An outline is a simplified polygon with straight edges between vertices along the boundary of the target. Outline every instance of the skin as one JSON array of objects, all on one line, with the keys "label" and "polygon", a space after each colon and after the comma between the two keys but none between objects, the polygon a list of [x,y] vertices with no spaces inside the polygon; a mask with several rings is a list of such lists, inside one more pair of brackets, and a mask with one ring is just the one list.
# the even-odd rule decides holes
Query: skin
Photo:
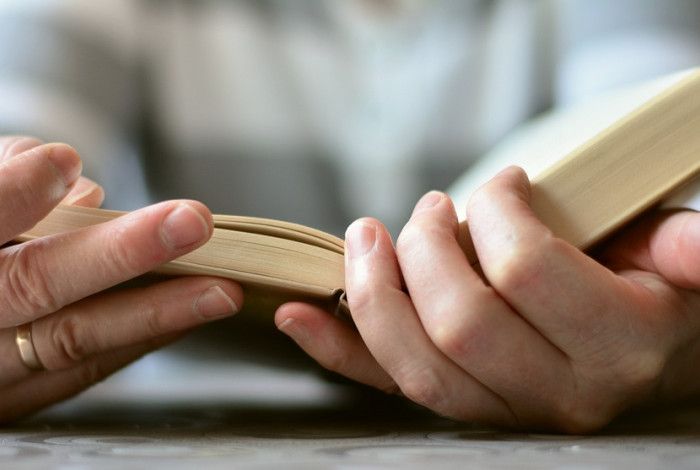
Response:
[{"label": "skin", "polygon": [[[184,277],[155,284],[145,288],[102,291],[149,271],[204,244],[212,235],[213,223],[209,210],[199,202],[180,200],[156,204],[105,224],[0,249],[0,398],[0,422],[9,422],[77,393],[152,350],[167,344],[198,325],[234,314],[243,301],[242,289],[235,282],[211,277]],[[60,202],[86,206],[99,206],[104,196],[102,188],[87,178],[80,177],[81,163],[77,151],[64,144],[46,144],[29,137],[4,137],[0,142],[0,247],[38,222]],[[16,325],[32,322],[33,341],[38,357],[47,370],[33,371],[23,365],[14,341]]]},{"label": "skin", "polygon": [[512,167],[499,174],[474,194],[465,210],[482,272],[469,265],[457,244],[457,216],[451,200],[442,193],[430,192],[421,199],[394,245],[382,223],[365,217],[350,225],[346,234],[346,288],[354,326],[310,305],[295,302],[281,306],[276,313],[276,324],[324,367],[365,384],[403,396],[442,415],[460,420],[477,421],[510,428],[585,433],[597,430],[629,407],[681,400],[700,394],[700,378],[697,367],[700,355],[700,214],[691,211],[657,212],[638,222],[604,247],[595,259],[557,238],[536,218],[529,206],[529,181],[522,170]]}]

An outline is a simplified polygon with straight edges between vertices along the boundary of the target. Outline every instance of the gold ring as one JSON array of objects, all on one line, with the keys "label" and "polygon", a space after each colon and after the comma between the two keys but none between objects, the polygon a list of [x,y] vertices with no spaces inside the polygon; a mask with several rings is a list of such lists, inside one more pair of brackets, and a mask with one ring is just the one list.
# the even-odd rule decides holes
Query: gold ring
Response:
[{"label": "gold ring", "polygon": [[16,331],[16,344],[18,348],[21,359],[25,366],[32,370],[44,370],[45,368],[41,362],[37,354],[32,337],[32,322],[17,326]]}]

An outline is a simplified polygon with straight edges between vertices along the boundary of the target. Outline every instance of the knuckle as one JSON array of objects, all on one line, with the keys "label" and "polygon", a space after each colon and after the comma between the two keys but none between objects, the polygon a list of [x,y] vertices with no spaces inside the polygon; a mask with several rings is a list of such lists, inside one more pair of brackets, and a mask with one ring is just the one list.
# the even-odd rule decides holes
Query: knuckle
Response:
[{"label": "knuckle", "polygon": [[634,393],[643,392],[647,391],[655,387],[658,383],[666,366],[667,357],[661,350],[653,350],[651,351],[639,352],[633,355],[635,357],[621,363],[618,369],[620,372],[619,376],[624,384]]},{"label": "knuckle", "polygon": [[84,359],[86,355],[86,343],[79,319],[73,315],[65,315],[56,321],[51,328],[50,333],[52,352],[51,357],[41,358],[47,366],[51,365],[60,368],[67,367]]},{"label": "knuckle", "polygon": [[581,387],[580,378],[575,381],[572,390],[568,388],[550,396],[547,401],[545,408],[549,410],[549,425],[558,430],[570,434],[587,434],[598,430],[612,420],[616,413],[613,400],[609,390],[591,386]]},{"label": "knuckle", "polygon": [[536,265],[533,261],[532,251],[520,248],[511,251],[508,255],[503,257],[498,264],[492,267],[490,274],[490,279],[493,285],[498,289],[502,291],[506,291],[519,290],[530,285],[534,282],[536,275]]},{"label": "knuckle", "polygon": [[609,423],[618,413],[628,407],[641,397],[647,396],[658,386],[665,368],[667,359],[665,354],[661,351],[654,350],[635,354],[633,358],[623,361],[615,361],[615,365],[611,369],[614,380],[614,389],[602,384],[609,383],[608,379],[596,379],[598,384],[597,388],[586,387],[585,393],[581,391],[561,398],[557,402],[551,403],[551,413],[553,426],[564,432],[572,434],[587,434],[598,430]]},{"label": "knuckle", "polygon": [[493,201],[501,197],[502,191],[498,188],[497,183],[494,179],[492,179],[482,185],[473,192],[469,198],[466,205],[466,212],[468,216],[476,212],[481,208],[490,206]]},{"label": "knuckle", "polygon": [[439,413],[444,413],[446,400],[446,388],[436,373],[432,368],[426,367],[405,374],[397,379],[397,383],[403,394],[410,400],[420,405]]},{"label": "knuckle", "polygon": [[[424,249],[427,243],[434,242],[445,238],[445,227],[434,223],[427,223],[427,221],[413,220],[406,224],[397,238],[396,247],[397,254],[400,259],[410,259],[411,256],[418,251]],[[453,238],[455,234],[450,234]]]},{"label": "knuckle", "polygon": [[398,395],[403,396],[403,394],[399,386],[392,380],[393,381],[390,381],[386,384],[379,387],[379,390],[386,394],[391,395]]},{"label": "knuckle", "polygon": [[349,369],[353,359],[345,351],[334,344],[326,350],[320,361],[321,366],[331,371],[336,372],[341,374]]},{"label": "knuckle", "polygon": [[407,254],[414,250],[417,244],[416,242],[422,238],[422,228],[414,222],[410,222],[404,226],[396,240],[396,250],[398,255],[402,256]]},{"label": "knuckle", "polygon": [[85,387],[98,383],[108,375],[109,375],[109,371],[97,360],[92,360],[83,363],[77,370],[78,377],[78,381]]},{"label": "knuckle", "polygon": [[431,334],[434,343],[444,354],[451,358],[468,356],[474,346],[474,342],[479,338],[481,329],[478,320],[470,318],[455,327],[452,325],[439,327]]},{"label": "knuckle", "polygon": [[112,275],[117,275],[121,277],[122,275],[133,276],[137,275],[145,270],[142,251],[136,248],[130,236],[129,226],[117,225],[109,231],[106,242],[105,259],[105,269]]},{"label": "knuckle", "polygon": [[372,285],[368,284],[364,284],[359,286],[351,292],[348,291],[347,296],[350,307],[350,311],[353,318],[356,318],[377,310],[380,298],[382,297],[381,288],[373,283]]},{"label": "knuckle", "polygon": [[577,398],[563,401],[556,409],[553,414],[554,420],[553,424],[557,429],[569,434],[589,434],[599,429],[609,422],[612,418],[612,414],[608,413],[601,408],[581,399]]},{"label": "knuckle", "polygon": [[486,313],[492,300],[492,295],[472,294],[471,298],[466,298],[462,292],[457,292],[452,295],[445,295],[437,305],[431,317],[439,319],[439,321],[426,323],[426,329],[432,340],[439,350],[449,357],[468,357],[474,350],[478,350],[480,342],[490,333],[486,330],[486,324],[482,315]]},{"label": "knuckle", "polygon": [[386,311],[388,305],[400,305],[406,295],[404,292],[391,286],[381,285],[377,283],[370,283],[374,285],[367,284],[358,289],[353,290],[352,292],[348,291],[347,297],[350,308],[350,315],[356,323],[362,322],[363,324],[368,319]]},{"label": "knuckle", "polygon": [[501,292],[515,292],[526,291],[540,283],[543,276],[544,264],[545,242],[531,244],[523,243],[515,243],[507,254],[503,255],[498,261],[489,266],[488,273],[489,280],[496,289]]},{"label": "knuckle", "polygon": [[473,192],[467,201],[466,208],[465,210],[467,215],[473,214],[482,204],[484,200],[485,196],[484,194],[486,190],[484,186],[481,186]]},{"label": "knuckle", "polygon": [[165,317],[163,310],[154,302],[145,302],[141,308],[141,313],[140,317],[143,319],[145,330],[149,337],[157,337],[167,333],[169,329]]},{"label": "knuckle", "polygon": [[3,275],[0,279],[0,292],[3,292],[4,302],[8,305],[10,312],[17,314],[19,320],[30,320],[38,316],[56,311],[62,306],[51,283],[51,277],[45,264],[44,245],[41,240],[18,245],[8,252],[3,262]]}]

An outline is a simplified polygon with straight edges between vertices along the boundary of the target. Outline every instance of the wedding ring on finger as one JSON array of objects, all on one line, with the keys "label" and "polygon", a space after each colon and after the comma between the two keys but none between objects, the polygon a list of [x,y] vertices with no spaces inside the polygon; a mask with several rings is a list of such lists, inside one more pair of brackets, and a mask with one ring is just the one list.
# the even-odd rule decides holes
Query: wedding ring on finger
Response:
[{"label": "wedding ring on finger", "polygon": [[32,322],[20,325],[16,329],[16,334],[15,341],[22,361],[28,369],[39,371],[45,369],[36,352],[32,336]]}]

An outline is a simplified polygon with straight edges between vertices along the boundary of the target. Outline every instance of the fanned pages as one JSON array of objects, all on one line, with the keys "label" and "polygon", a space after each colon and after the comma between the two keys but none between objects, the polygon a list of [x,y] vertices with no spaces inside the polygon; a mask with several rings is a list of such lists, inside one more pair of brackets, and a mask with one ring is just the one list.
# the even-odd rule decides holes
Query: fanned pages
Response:
[{"label": "fanned pages", "polygon": [[[586,142],[546,169],[534,179],[531,200],[535,212],[556,235],[583,249],[598,241],[699,174],[700,170],[700,72],[693,70]],[[321,299],[341,300],[344,287],[343,241],[329,234],[300,225],[267,219],[233,216],[215,216],[214,236],[207,244],[195,251],[161,267],[160,272],[171,274],[209,274],[235,279],[265,297]],[[36,226],[17,240],[22,241],[76,229],[113,219],[123,213],[107,210],[60,206]],[[463,222],[460,241],[471,263],[478,262],[468,236],[468,227]]]},{"label": "fanned pages", "polygon": [[[262,218],[227,216],[214,216],[215,226],[213,236],[204,246],[161,267],[158,272],[166,274],[193,275],[214,275],[236,280],[250,287],[278,291],[284,294],[318,298],[331,298],[337,296],[343,287],[343,241],[326,233],[296,224]],[[122,212],[70,206],[59,206],[31,230],[23,235],[20,241],[78,229],[113,219],[120,216]]]}]

